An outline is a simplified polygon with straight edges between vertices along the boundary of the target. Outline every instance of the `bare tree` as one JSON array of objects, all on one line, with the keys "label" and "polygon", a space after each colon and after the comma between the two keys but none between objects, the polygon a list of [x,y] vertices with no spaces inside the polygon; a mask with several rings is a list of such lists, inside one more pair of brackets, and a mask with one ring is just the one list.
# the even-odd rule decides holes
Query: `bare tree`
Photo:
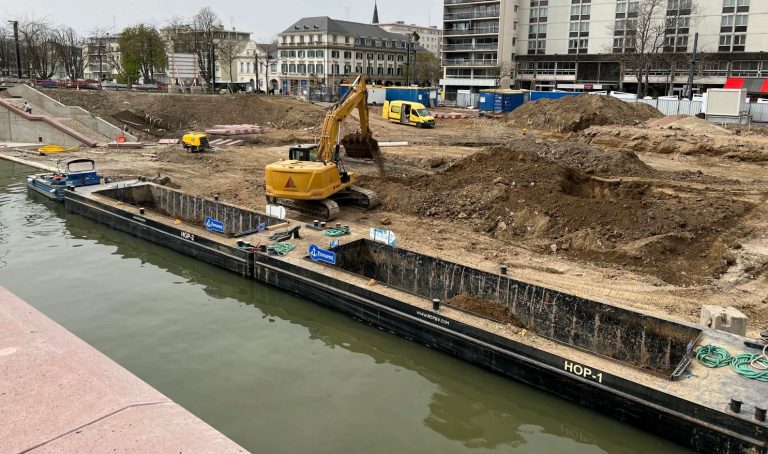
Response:
[{"label": "bare tree", "polygon": [[192,52],[196,55],[199,67],[200,73],[204,80],[210,84],[213,80],[215,76],[215,68],[211,56],[214,52],[214,40],[218,31],[224,30],[221,21],[217,14],[210,7],[203,7],[192,19],[191,30]]},{"label": "bare tree", "polygon": [[[278,56],[278,40],[276,36],[267,43],[257,44],[257,58],[260,51],[262,55],[262,64],[264,68],[265,86],[265,92],[269,92],[269,65],[277,62]],[[258,72],[255,69],[254,72]],[[256,63],[258,63],[257,59]],[[257,78],[258,80],[258,73]]]},{"label": "bare tree", "polygon": [[626,19],[618,19],[608,28],[615,41],[607,51],[613,53],[606,58],[619,62],[621,69],[620,79],[623,83],[625,69],[633,74],[637,81],[637,94],[639,98],[647,96],[651,69],[655,67],[663,68],[669,71],[668,82],[670,92],[674,83],[674,75],[678,67],[689,58],[688,49],[688,32],[699,19],[699,9],[697,0],[640,0],[630,4]]},{"label": "bare tree", "polygon": [[85,41],[72,27],[61,27],[53,32],[51,38],[59,63],[64,69],[69,79],[73,82],[83,77],[85,65],[85,60],[83,57],[83,48]]},{"label": "bare tree", "polygon": [[227,72],[230,81],[229,88],[232,93],[232,86],[231,82],[235,82],[235,77],[237,73],[236,61],[240,55],[245,49],[248,43],[247,41],[237,39],[236,33],[226,33],[222,39],[220,39],[216,47],[217,59],[222,69],[222,73]]},{"label": "bare tree", "polygon": [[24,61],[28,62],[28,77],[35,77],[43,79],[48,79],[56,73],[57,60],[54,46],[52,40],[52,30],[48,23],[42,20],[28,19],[19,22],[19,33],[25,56]]}]

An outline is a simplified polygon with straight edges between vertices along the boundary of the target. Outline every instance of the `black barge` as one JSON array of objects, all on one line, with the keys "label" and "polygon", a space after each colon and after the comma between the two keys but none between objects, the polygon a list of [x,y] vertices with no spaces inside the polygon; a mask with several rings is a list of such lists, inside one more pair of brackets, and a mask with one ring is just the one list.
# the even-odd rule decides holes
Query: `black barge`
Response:
[{"label": "black barge", "polygon": [[[768,403],[768,384],[737,375],[728,368],[708,369],[690,359],[695,346],[713,343],[734,353],[744,351],[741,337],[689,324],[676,322],[522,282],[509,277],[374,242],[351,234],[334,248],[335,265],[310,260],[306,252],[312,244],[327,245],[328,239],[318,231],[302,229],[303,239],[293,240],[298,250],[286,256],[275,256],[237,246],[244,241],[254,244],[265,243],[272,230],[285,227],[286,222],[245,209],[145,182],[125,182],[66,191],[65,208],[126,232],[297,295],[393,333],[593,409],[696,450],[713,453],[768,453],[768,424],[758,416]],[[462,293],[510,308],[524,329],[482,317],[445,305],[434,311],[433,299],[447,300]],[[219,232],[211,232],[208,219],[216,219]]]}]

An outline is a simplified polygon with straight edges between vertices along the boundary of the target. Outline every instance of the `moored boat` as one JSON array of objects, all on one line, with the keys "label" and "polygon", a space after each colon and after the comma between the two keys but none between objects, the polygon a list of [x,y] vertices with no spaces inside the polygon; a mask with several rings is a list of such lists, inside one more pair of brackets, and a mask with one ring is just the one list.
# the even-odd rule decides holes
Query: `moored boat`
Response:
[{"label": "moored boat", "polygon": [[30,175],[27,179],[27,187],[51,199],[62,201],[64,200],[64,190],[70,187],[72,188],[86,186],[97,185],[101,183],[101,178],[95,170],[95,161],[87,158],[79,158],[66,161],[58,161],[56,172]]}]

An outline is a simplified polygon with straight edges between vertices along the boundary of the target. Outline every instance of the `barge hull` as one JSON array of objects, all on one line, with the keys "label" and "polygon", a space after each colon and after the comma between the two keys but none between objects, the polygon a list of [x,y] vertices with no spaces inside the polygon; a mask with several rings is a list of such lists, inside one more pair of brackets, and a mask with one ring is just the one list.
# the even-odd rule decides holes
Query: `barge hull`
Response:
[{"label": "barge hull", "polygon": [[[256,280],[330,308],[353,318],[584,406],[701,452],[768,454],[768,427],[739,415],[728,414],[724,409],[714,409],[612,374],[601,374],[601,380],[576,374],[572,360],[511,339],[505,338],[373,291],[369,289],[284,260],[258,253],[246,252],[203,237],[189,238],[184,230],[169,223],[158,222],[136,214],[133,206],[121,207],[102,203],[85,193],[66,191],[65,206],[68,211],[78,213],[114,228]],[[588,364],[576,364],[584,369]]]}]

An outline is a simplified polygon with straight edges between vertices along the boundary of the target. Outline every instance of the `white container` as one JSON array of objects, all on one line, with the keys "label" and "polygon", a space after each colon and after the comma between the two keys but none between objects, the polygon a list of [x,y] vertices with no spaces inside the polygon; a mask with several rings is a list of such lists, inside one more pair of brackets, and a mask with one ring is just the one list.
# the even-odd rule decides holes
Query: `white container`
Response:
[{"label": "white container", "polygon": [[704,111],[707,115],[716,116],[729,116],[738,117],[746,111],[746,102],[747,90],[743,89],[708,89],[705,99]]}]

